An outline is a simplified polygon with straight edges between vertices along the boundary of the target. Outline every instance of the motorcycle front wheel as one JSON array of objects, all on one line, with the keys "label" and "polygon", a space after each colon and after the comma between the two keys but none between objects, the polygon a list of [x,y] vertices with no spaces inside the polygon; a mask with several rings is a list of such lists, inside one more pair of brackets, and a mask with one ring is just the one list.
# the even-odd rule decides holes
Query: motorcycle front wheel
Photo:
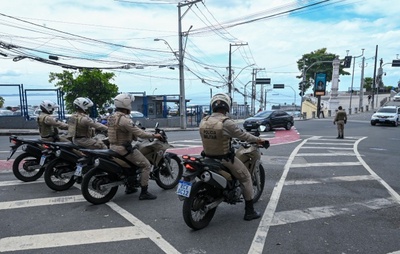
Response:
[{"label": "motorcycle front wheel", "polygon": [[25,182],[29,182],[34,181],[41,177],[45,169],[43,169],[45,168],[40,166],[40,158],[37,158],[28,153],[23,153],[16,157],[16,158],[13,163],[13,173],[17,179],[18,179]]},{"label": "motorcycle front wheel", "polygon": [[74,185],[75,181],[74,174],[76,165],[58,158],[51,161],[46,167],[44,177],[46,185],[53,190],[58,191],[63,191],[68,189]]},{"label": "motorcycle front wheel", "polygon": [[189,197],[184,200],[183,207],[183,217],[186,224],[192,229],[197,230],[204,228],[209,224],[213,217],[216,211],[217,207],[207,210],[206,206],[214,201],[214,199],[211,194],[213,191],[213,187],[203,182],[197,182],[193,184]]},{"label": "motorcycle front wheel", "polygon": [[255,203],[259,200],[263,192],[265,183],[265,173],[264,169],[262,165],[259,165],[259,167],[256,167],[254,170],[252,175],[253,191],[254,194],[253,201]]},{"label": "motorcycle front wheel", "polygon": [[118,189],[118,185],[110,187],[106,185],[119,181],[117,175],[107,172],[99,168],[94,168],[96,169],[89,170],[84,176],[81,184],[81,188],[82,194],[87,201],[95,205],[107,203],[109,201],[114,197]]},{"label": "motorcycle front wheel", "polygon": [[174,156],[172,157],[166,157],[165,156],[163,165],[159,167],[157,171],[155,172],[155,176],[156,182],[158,186],[164,189],[171,189],[175,187],[178,183],[182,176],[183,172],[183,166],[178,156]]}]

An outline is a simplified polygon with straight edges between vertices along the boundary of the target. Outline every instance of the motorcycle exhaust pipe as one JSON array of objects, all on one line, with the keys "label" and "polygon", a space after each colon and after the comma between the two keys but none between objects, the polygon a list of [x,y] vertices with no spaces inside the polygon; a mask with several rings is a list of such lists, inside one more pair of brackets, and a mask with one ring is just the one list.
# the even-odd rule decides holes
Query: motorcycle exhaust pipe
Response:
[{"label": "motorcycle exhaust pipe", "polygon": [[227,185],[227,180],[222,176],[216,173],[209,171],[205,171],[200,175],[200,179],[204,182],[208,183],[218,188],[225,189]]}]

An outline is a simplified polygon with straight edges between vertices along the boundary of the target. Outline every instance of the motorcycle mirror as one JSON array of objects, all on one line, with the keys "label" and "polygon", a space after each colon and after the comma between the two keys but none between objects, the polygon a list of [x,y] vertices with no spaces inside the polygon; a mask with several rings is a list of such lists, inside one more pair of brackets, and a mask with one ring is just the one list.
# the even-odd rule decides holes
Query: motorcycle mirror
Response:
[{"label": "motorcycle mirror", "polygon": [[260,125],[257,130],[257,131],[261,131],[261,132],[265,131],[266,127],[265,125]]},{"label": "motorcycle mirror", "polygon": [[159,127],[159,123],[157,122],[155,125],[155,129],[157,129]]}]

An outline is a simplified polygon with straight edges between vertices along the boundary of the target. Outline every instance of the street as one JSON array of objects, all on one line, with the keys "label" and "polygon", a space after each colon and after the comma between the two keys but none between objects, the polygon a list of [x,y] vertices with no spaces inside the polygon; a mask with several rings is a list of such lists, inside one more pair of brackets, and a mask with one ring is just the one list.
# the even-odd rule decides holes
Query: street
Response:
[{"label": "street", "polygon": [[[17,181],[10,170],[0,168],[0,228],[0,252],[37,253],[177,253],[373,253],[400,253],[400,174],[398,170],[399,127],[383,126],[371,126],[368,121],[350,119],[345,128],[345,139],[336,139],[337,133],[331,118],[295,122],[295,128],[289,131],[278,130],[261,134],[271,140],[272,147],[263,151],[262,161],[266,172],[266,187],[260,201],[254,205],[263,215],[261,220],[243,221],[244,204],[231,205],[221,204],[209,226],[202,230],[194,231],[188,228],[182,218],[182,204],[173,190],[167,191],[160,189],[154,182],[150,182],[150,190],[159,197],[154,201],[138,201],[138,193],[125,196],[122,185],[113,200],[105,205],[91,205],[80,194],[79,185],[64,192],[54,192],[45,185],[43,178],[31,183]],[[198,131],[167,132],[171,144],[176,147],[170,150],[179,154],[201,152]],[[9,152],[8,136],[0,136],[0,164],[7,165],[4,161]]]}]

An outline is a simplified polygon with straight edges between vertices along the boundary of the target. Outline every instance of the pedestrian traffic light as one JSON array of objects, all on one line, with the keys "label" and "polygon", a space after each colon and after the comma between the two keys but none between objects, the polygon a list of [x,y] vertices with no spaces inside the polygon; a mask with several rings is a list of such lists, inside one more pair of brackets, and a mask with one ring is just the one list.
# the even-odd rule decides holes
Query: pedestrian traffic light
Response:
[{"label": "pedestrian traffic light", "polygon": [[345,56],[343,66],[345,68],[350,68],[351,64],[352,56]]}]

